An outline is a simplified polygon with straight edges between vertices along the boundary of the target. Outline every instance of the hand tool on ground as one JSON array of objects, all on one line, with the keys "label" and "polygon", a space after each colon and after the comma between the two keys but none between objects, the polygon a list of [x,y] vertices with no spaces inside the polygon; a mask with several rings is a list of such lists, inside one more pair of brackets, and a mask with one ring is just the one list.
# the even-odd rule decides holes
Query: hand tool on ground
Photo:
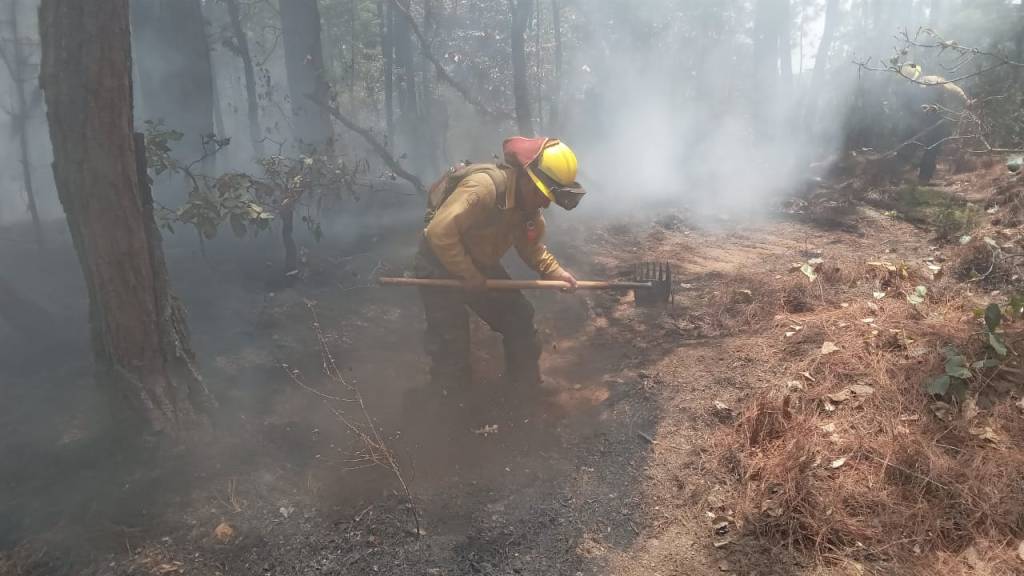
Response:
[{"label": "hand tool on ground", "polygon": [[[672,298],[672,272],[669,263],[645,262],[633,266],[633,281],[595,281],[581,280],[577,282],[576,290],[633,290],[636,303],[640,305],[653,305],[670,302]],[[521,280],[487,279],[486,290],[516,290],[531,289],[570,290],[571,286],[567,282],[547,280]],[[377,282],[383,286],[411,286],[449,288],[462,288],[464,283],[455,279],[433,279],[402,277],[380,277]]]}]

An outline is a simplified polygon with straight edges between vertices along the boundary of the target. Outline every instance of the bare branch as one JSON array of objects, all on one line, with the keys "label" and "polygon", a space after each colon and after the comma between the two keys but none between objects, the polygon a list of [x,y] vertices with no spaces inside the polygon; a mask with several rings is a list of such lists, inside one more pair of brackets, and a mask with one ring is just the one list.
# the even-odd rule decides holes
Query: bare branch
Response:
[{"label": "bare branch", "polygon": [[422,54],[434,67],[438,76],[457,91],[469,103],[486,116],[503,121],[510,121],[515,118],[510,112],[503,110],[494,110],[490,108],[464,85],[452,77],[433,53],[426,38],[408,9],[397,0],[391,0],[392,4],[408,23],[421,48]]},{"label": "bare branch", "polygon": [[412,184],[418,192],[425,193],[426,189],[422,182],[418,177],[402,168],[399,162],[375,136],[369,129],[359,125],[353,120],[340,112],[337,107],[326,102],[318,100],[311,95],[306,95],[310,100],[323,108],[337,121],[350,130],[362,137],[395,175]]}]

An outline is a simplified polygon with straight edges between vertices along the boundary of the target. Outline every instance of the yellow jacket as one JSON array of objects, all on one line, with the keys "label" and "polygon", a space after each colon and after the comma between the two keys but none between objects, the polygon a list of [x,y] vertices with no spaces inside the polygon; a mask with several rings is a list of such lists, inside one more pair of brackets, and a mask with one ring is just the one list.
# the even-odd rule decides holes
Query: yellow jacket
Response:
[{"label": "yellow jacket", "polygon": [[425,236],[436,256],[449,272],[460,279],[480,281],[484,276],[479,269],[497,266],[504,255],[513,245],[523,261],[542,276],[548,276],[561,270],[560,265],[542,242],[546,224],[540,211],[526,212],[515,205],[516,174],[514,169],[503,167],[497,171],[489,171],[495,178],[483,171],[464,178],[437,211],[425,230]]}]

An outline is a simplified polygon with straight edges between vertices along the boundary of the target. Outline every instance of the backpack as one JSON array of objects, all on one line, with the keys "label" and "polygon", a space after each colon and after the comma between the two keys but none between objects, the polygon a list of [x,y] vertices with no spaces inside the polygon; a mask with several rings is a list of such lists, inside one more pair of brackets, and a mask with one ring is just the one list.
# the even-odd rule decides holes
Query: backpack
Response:
[{"label": "backpack", "polygon": [[451,167],[435,182],[429,187],[427,195],[427,209],[424,219],[425,224],[429,224],[440,208],[464,179],[474,174],[483,172],[489,176],[496,186],[498,186],[498,175],[501,171],[500,167],[490,164],[472,164],[464,162]]}]

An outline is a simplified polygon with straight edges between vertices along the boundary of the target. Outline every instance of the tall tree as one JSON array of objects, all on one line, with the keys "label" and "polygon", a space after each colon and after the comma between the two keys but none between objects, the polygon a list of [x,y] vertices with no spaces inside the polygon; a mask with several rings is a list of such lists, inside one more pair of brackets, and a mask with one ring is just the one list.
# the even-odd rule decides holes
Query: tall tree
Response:
[{"label": "tall tree", "polygon": [[825,74],[836,31],[839,23],[839,0],[827,0],[823,33],[816,53],[805,113],[805,124],[810,130],[816,125],[818,101],[824,89],[825,79]]},{"label": "tall tree", "polygon": [[[306,153],[316,152],[330,155],[333,151],[333,131],[329,114],[318,102],[326,104],[329,100],[329,86],[326,80],[321,35],[321,19],[317,0],[280,0],[279,4],[285,55],[285,61],[294,127],[293,135],[300,150]],[[285,250],[285,274],[291,276],[297,269],[297,248],[293,237],[294,205],[286,204],[281,207],[282,237]]]},{"label": "tall tree", "polygon": [[204,136],[214,132],[214,92],[210,49],[200,0],[131,0],[131,21],[133,32],[133,50],[139,83],[140,117],[147,120],[163,119],[168,127],[184,133],[180,154],[186,158],[202,157]]},{"label": "tall tree", "polygon": [[561,81],[562,71],[563,52],[561,26],[561,12],[559,4],[559,0],[552,0],[551,8],[552,12],[552,27],[554,38],[554,75],[552,79],[552,92],[549,116],[549,122],[554,133],[560,132]]},{"label": "tall tree", "polygon": [[381,47],[383,58],[383,73],[385,118],[388,140],[387,144],[389,149],[393,149],[394,131],[394,111],[393,94],[394,68],[393,63],[394,58],[393,23],[394,16],[391,0],[378,0],[377,11],[380,24]]},{"label": "tall tree", "polygon": [[246,95],[249,134],[254,153],[258,158],[264,155],[263,139],[259,113],[259,103],[257,93],[255,72],[248,38],[244,28],[238,0],[223,0],[228,12],[232,35],[232,50],[242,62]]},{"label": "tall tree", "polygon": [[[23,5],[17,0],[10,0],[8,15],[9,38],[0,38],[0,56],[10,76],[14,88],[15,98],[10,114],[14,131],[18,139],[20,163],[27,207],[31,217],[36,241],[41,247],[44,243],[44,237],[36,203],[35,192],[33,184],[29,134],[29,121],[38,101],[35,95],[37,91],[35,84],[36,73],[25,49],[24,27],[20,23],[20,11]],[[30,98],[29,91],[34,95]]]},{"label": "tall tree", "polygon": [[294,125],[294,137],[301,150],[310,151],[331,152],[333,134],[329,114],[311,99],[326,103],[329,99],[329,87],[326,79],[321,34],[321,19],[317,0],[280,0],[280,12],[286,71]]},{"label": "tall tree", "polygon": [[534,136],[534,131],[530,101],[530,92],[527,75],[527,62],[525,50],[526,45],[525,32],[533,12],[533,0],[509,0],[509,7],[511,15],[511,24],[510,37],[513,77],[513,90],[517,127],[522,136]]},{"label": "tall tree", "polygon": [[780,75],[783,85],[787,90],[791,88],[793,79],[792,44],[792,18],[790,0],[777,0],[776,8],[776,29],[777,37]]},{"label": "tall tree", "polygon": [[197,417],[197,408],[209,399],[194,367],[183,311],[170,294],[160,236],[152,216],[152,202],[144,175],[143,152],[133,136],[132,88],[129,0],[42,0],[39,19],[42,38],[41,84],[44,91],[54,156],[53,173],[89,294],[92,344],[99,376],[121,416],[134,415],[154,429],[173,433],[182,430]]}]

